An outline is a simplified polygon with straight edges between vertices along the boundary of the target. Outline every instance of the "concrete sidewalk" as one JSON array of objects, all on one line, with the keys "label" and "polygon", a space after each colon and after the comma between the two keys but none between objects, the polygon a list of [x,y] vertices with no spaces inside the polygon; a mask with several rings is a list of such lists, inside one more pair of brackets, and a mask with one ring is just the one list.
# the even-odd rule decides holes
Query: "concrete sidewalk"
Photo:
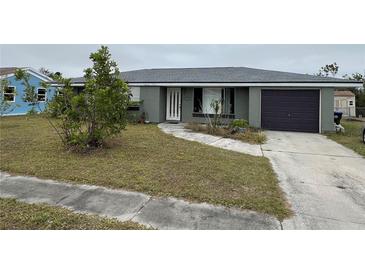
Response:
[{"label": "concrete sidewalk", "polygon": [[168,134],[171,134],[176,137],[209,145],[220,148],[238,152],[247,154],[255,156],[263,156],[263,154],[260,145],[256,145],[242,142],[242,141],[206,134],[194,132],[188,129],[185,129],[183,123],[174,124],[170,123],[162,123],[157,126],[163,131]]},{"label": "concrete sidewalk", "polygon": [[172,198],[164,198],[154,197],[141,193],[109,189],[101,187],[85,185],[79,185],[40,179],[32,177],[18,176],[11,176],[5,172],[0,172],[0,197],[5,198],[15,198],[20,201],[28,203],[45,203],[51,205],[65,207],[74,211],[91,214],[97,214],[101,216],[116,218],[122,221],[130,220],[153,228],[162,229],[253,229],[280,229],[280,224],[278,220],[271,216],[251,211],[234,209],[211,205],[204,203],[190,203],[185,201]]}]

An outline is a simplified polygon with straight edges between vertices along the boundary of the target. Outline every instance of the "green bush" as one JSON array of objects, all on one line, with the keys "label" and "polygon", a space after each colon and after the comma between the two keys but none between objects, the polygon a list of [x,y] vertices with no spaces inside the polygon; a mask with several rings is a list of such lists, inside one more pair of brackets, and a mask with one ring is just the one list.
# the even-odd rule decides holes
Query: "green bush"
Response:
[{"label": "green bush", "polygon": [[230,126],[229,124],[230,128],[238,127],[243,128],[247,128],[249,125],[248,121],[247,121],[243,119],[236,119],[232,121],[231,120]]},{"label": "green bush", "polygon": [[126,127],[127,121],[127,109],[129,105],[129,89],[127,84],[121,79],[119,70],[116,63],[111,59],[111,55],[107,47],[102,46],[97,52],[91,54],[90,58],[93,63],[92,67],[85,70],[85,87],[83,91],[79,93],[75,93],[70,79],[64,79],[61,77],[56,81],[61,85],[57,95],[49,102],[48,111],[53,118],[55,116],[59,118],[59,123],[54,127],[64,144],[69,146],[82,148],[89,148],[102,146],[106,138],[118,134]]}]

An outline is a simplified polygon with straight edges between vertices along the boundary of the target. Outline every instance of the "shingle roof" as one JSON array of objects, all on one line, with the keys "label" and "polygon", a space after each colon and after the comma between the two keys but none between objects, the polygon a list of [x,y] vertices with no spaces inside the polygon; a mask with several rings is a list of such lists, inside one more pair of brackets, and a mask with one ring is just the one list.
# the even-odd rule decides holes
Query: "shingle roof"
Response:
[{"label": "shingle roof", "polygon": [[27,72],[32,74],[37,77],[45,81],[52,83],[54,83],[54,82],[51,78],[44,74],[32,68],[28,67],[0,67],[0,76],[4,76],[6,77],[11,75],[15,73],[17,69],[22,69],[27,71]]},{"label": "shingle roof", "polygon": [[[150,69],[145,69],[122,72],[122,78],[129,83],[358,83],[357,81],[327,77],[322,77],[305,74],[293,73],[258,69],[243,67],[211,67],[209,68],[172,68]],[[83,77],[79,78],[74,78],[72,82],[79,83],[84,82]]]},{"label": "shingle roof", "polygon": [[7,75],[15,73],[16,69],[19,69],[16,67],[0,67],[0,75]]},{"label": "shingle roof", "polygon": [[352,92],[348,90],[345,90],[341,91],[335,91],[334,95],[337,96],[345,96],[352,97],[356,95]]}]

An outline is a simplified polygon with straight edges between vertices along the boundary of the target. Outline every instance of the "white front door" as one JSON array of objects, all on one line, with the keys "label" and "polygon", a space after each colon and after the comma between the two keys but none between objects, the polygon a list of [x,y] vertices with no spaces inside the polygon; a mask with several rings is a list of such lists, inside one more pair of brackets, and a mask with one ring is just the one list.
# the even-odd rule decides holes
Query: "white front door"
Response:
[{"label": "white front door", "polygon": [[166,120],[179,121],[180,121],[181,113],[181,88],[167,88],[167,92],[166,109]]}]

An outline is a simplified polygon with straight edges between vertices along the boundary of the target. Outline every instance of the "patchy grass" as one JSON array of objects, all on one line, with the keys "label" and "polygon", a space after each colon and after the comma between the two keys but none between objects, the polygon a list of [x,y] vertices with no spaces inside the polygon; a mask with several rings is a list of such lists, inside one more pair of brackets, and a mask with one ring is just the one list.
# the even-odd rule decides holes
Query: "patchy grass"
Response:
[{"label": "patchy grass", "polygon": [[116,230],[126,230],[147,229],[143,226],[132,222],[120,222],[114,219],[100,218],[102,217],[75,213],[67,209],[37,204],[30,204],[19,202],[14,199],[7,199],[0,198],[0,230],[30,229],[35,230],[41,230],[45,229],[52,230],[67,230],[71,229],[78,230],[107,230],[111,229]]},{"label": "patchy grass", "polygon": [[[221,128],[217,128],[213,135],[217,136],[221,136],[221,137],[234,139],[238,140],[252,144],[262,144],[266,142],[267,138],[265,134],[259,129],[251,128],[247,128],[244,133],[236,133],[232,134],[230,129],[228,128],[223,127]],[[185,128],[189,129],[195,132],[199,132],[203,133],[210,134],[208,129],[206,125],[197,123],[189,123],[185,125]]]},{"label": "patchy grass", "polygon": [[152,195],[163,196],[172,196],[198,202],[205,202],[253,210],[270,214],[282,219],[289,216],[290,212],[270,163],[268,159],[229,151],[173,137],[162,132],[154,125],[129,125],[121,135],[108,141],[106,149],[98,149],[85,154],[79,154],[65,150],[56,135],[44,119],[37,117],[25,119],[24,117],[7,117],[0,120],[0,152],[1,156],[0,169],[15,174],[24,174],[85,184],[92,184],[115,188],[144,192]]},{"label": "patchy grass", "polygon": [[365,122],[345,120],[341,122],[345,129],[345,133],[336,133],[334,132],[326,133],[326,136],[331,139],[353,150],[359,154],[365,157],[365,145],[362,141],[362,129],[365,124]]}]

